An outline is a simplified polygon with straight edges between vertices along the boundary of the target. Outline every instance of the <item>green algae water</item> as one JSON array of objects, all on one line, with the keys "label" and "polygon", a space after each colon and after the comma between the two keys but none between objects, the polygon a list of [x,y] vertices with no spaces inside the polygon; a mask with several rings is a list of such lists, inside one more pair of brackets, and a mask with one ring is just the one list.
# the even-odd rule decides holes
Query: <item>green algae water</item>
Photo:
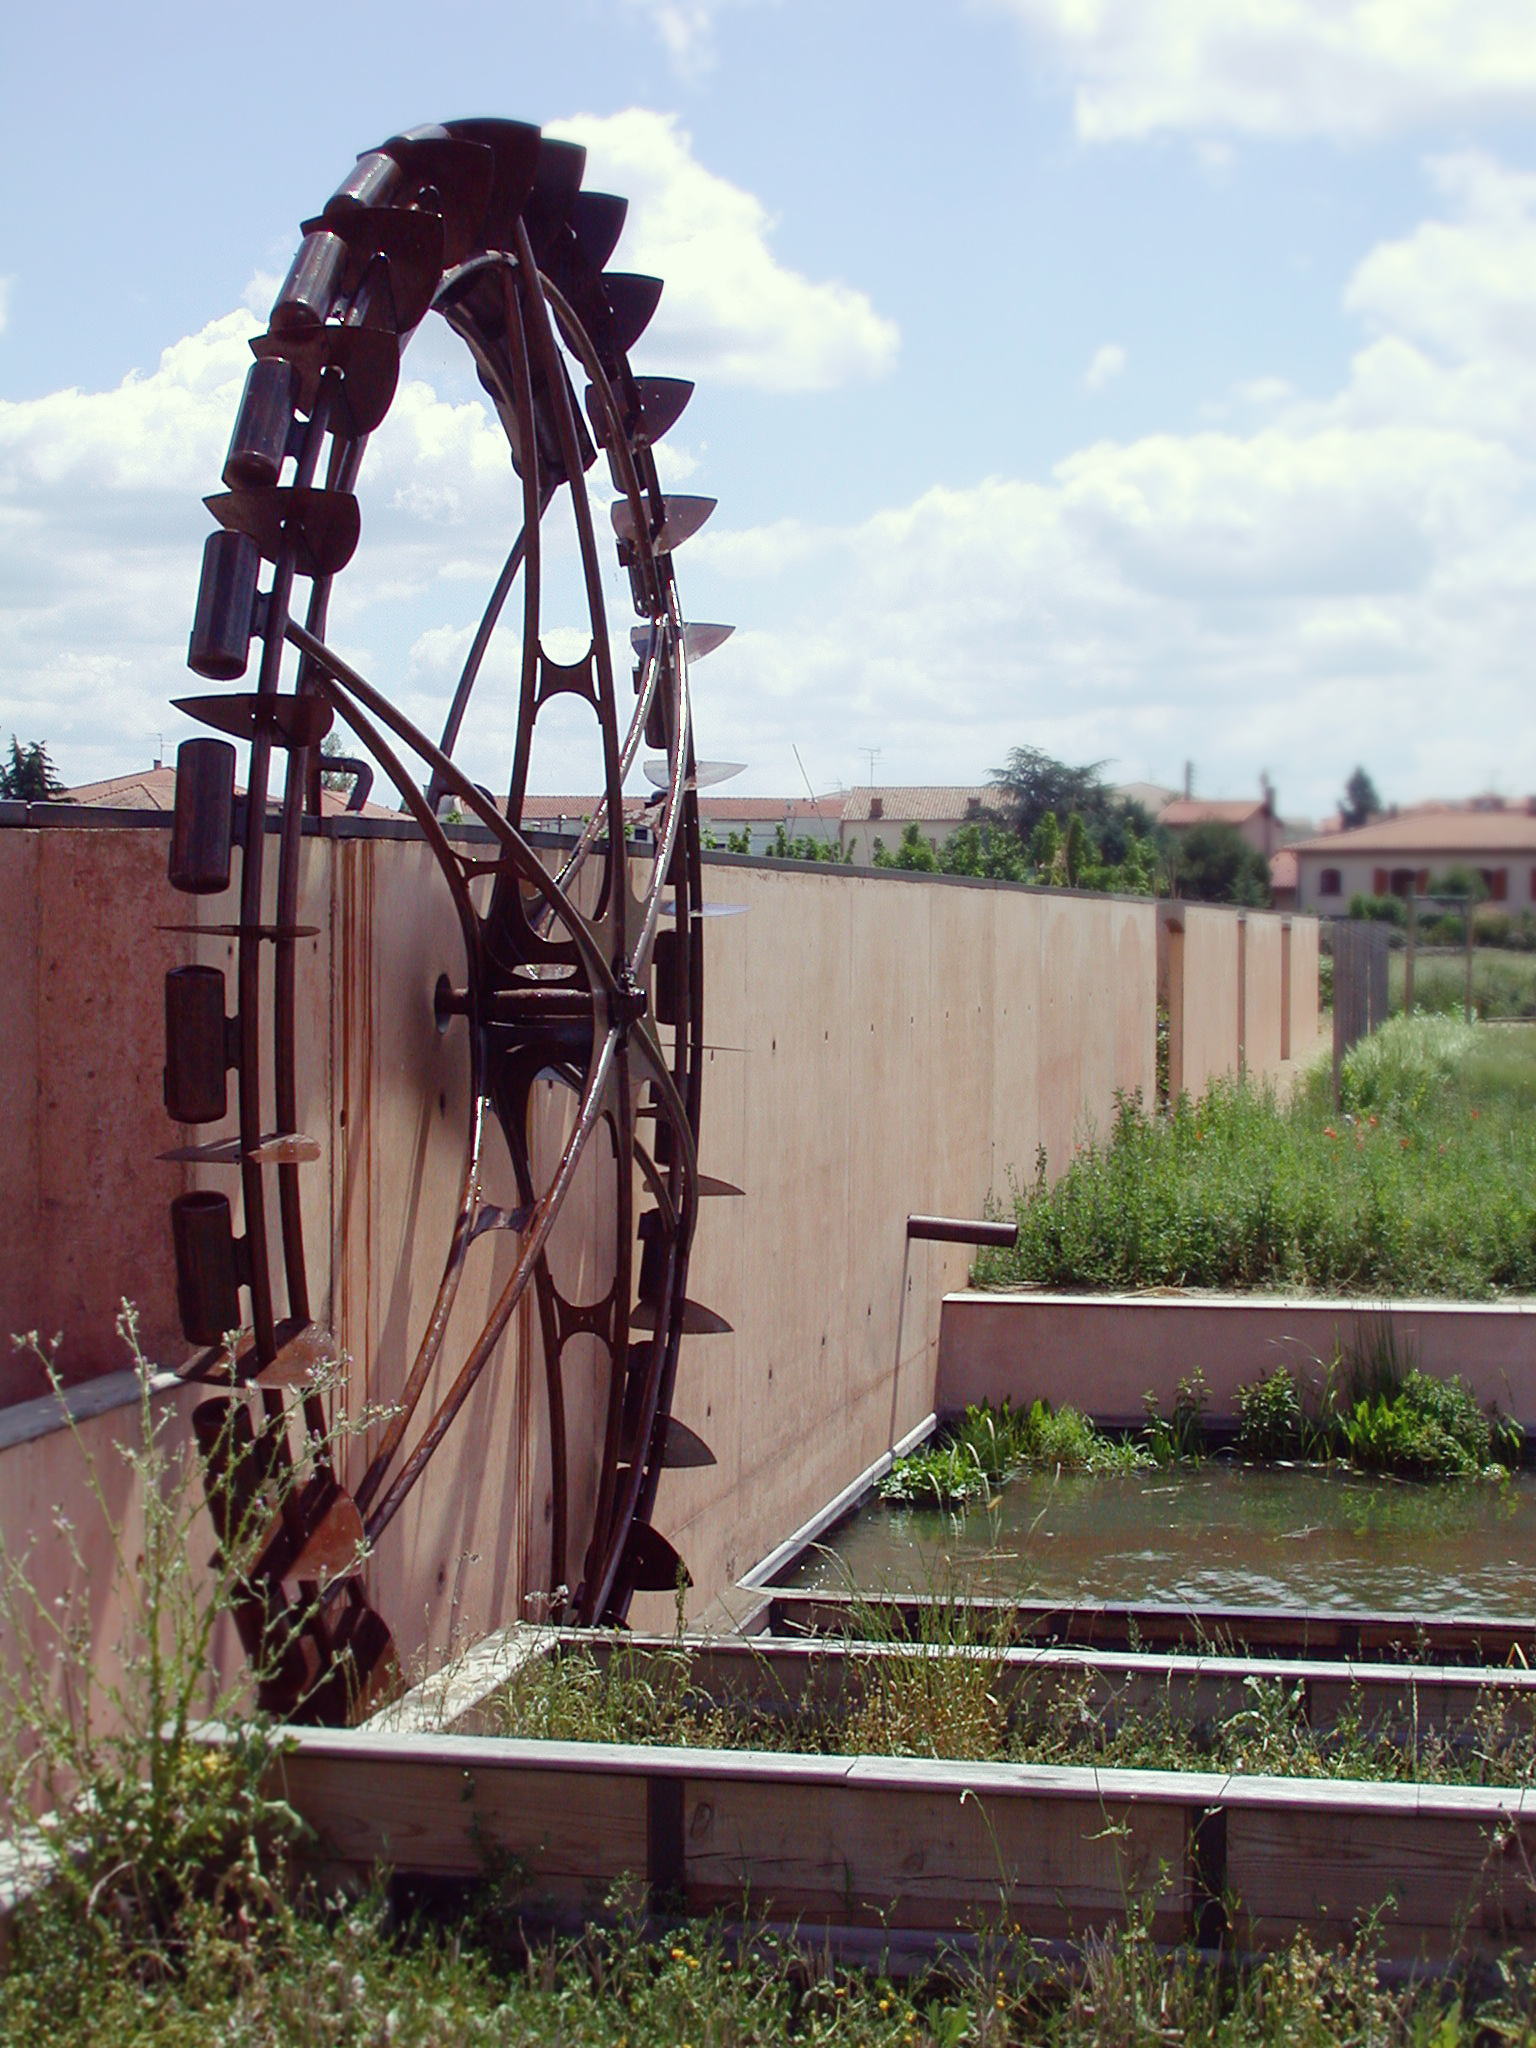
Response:
[{"label": "green algae water", "polygon": [[1536,1617],[1536,1473],[1521,1473],[1507,1482],[1405,1482],[1307,1466],[1252,1467],[1217,1459],[1203,1465],[1122,1476],[1026,1475],[1001,1488],[991,1504],[959,1514],[870,1503],[779,1582],[813,1592],[848,1587],[867,1593],[951,1590],[1025,1598],[1443,1615],[1475,1613],[1504,1618]]}]

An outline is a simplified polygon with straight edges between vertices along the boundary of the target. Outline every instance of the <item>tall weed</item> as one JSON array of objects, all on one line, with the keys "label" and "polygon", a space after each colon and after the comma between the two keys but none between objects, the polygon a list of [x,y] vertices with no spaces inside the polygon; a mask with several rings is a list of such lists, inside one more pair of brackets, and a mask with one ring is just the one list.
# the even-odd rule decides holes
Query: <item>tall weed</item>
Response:
[{"label": "tall weed", "polygon": [[1355,1050],[1352,1086],[1362,1108],[1335,1113],[1317,1079],[1283,1105],[1268,1086],[1224,1077],[1197,1103],[1183,1096],[1161,1115],[1123,1097],[1107,1139],[1085,1142],[1053,1185],[1042,1172],[1014,1197],[1020,1237],[1013,1250],[985,1252],[976,1263],[978,1285],[1127,1291],[1150,1286],[1480,1299],[1504,1291],[1536,1292],[1536,1054],[1536,1034],[1483,1033],[1419,1017],[1377,1035],[1383,1051]]}]

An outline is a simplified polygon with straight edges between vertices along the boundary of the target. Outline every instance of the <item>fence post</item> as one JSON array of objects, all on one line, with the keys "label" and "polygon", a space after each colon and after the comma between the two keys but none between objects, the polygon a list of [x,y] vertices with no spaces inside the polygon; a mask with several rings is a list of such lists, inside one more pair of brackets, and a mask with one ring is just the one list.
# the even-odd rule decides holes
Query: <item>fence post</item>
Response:
[{"label": "fence post", "polygon": [[1465,980],[1464,1017],[1467,1024],[1473,1022],[1474,924],[1474,905],[1472,897],[1468,895],[1464,914],[1465,926]]}]

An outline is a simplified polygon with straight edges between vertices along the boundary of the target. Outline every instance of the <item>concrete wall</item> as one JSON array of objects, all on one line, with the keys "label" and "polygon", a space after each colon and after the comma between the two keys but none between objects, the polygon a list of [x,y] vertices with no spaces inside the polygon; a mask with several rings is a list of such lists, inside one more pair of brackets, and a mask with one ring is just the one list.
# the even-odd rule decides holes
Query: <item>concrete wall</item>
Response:
[{"label": "concrete wall", "polygon": [[1327,1365],[1341,1352],[1368,1351],[1384,1325],[1391,1327],[1399,1354],[1438,1378],[1461,1374],[1482,1401],[1536,1430],[1536,1304],[1389,1303],[1272,1296],[1229,1297],[1085,1296],[967,1292],[949,1296],[943,1304],[936,1408],[952,1411],[981,1400],[1069,1404],[1111,1423],[1141,1422],[1148,1391],[1169,1414],[1180,1378],[1204,1372],[1214,1424],[1235,1423],[1237,1388],[1285,1364],[1308,1386],[1320,1389]]},{"label": "concrete wall", "polygon": [[1217,1076],[1242,1070],[1256,1077],[1284,1078],[1289,1065],[1308,1059],[1319,1041],[1317,919],[1179,901],[1158,904],[1158,991],[1169,1012],[1170,1092],[1198,1096]]},{"label": "concrete wall", "polygon": [[33,1356],[11,1350],[11,1334],[36,1331],[45,1341],[62,1334],[58,1368],[71,1381],[119,1369],[128,1361],[115,1329],[118,1305],[125,1295],[136,1301],[150,1354],[172,1366],[188,1355],[176,1317],[166,1218],[171,1197],[191,1184],[186,1168],[157,1163],[154,1156],[177,1140],[162,1107],[163,976],[186,955],[184,939],[159,927],[187,920],[187,901],[166,884],[166,831],[0,831],[0,1141],[6,1166],[6,1226],[0,1230],[0,1406],[45,1393],[47,1377]]},{"label": "concrete wall", "polygon": [[[1158,909],[1151,903],[922,877],[711,860],[706,894],[743,912],[708,920],[702,1167],[747,1192],[704,1204],[689,1292],[728,1318],[735,1334],[685,1343],[676,1411],[714,1447],[716,1467],[665,1475],[656,1518],[691,1565],[698,1609],[928,1413],[934,1396],[941,1296],[965,1280],[967,1251],[905,1242],[909,1211],[975,1214],[1045,1149],[1054,1172],[1088,1130],[1107,1126],[1117,1088],[1153,1094]],[[77,1378],[123,1363],[112,1328],[120,1295],[140,1302],[147,1351],[171,1367],[187,1355],[173,1321],[167,1207],[190,1171],[153,1160],[178,1135],[160,1109],[162,971],[179,960],[232,966],[231,942],[214,936],[155,937],[156,924],[228,921],[229,900],[177,898],[165,885],[160,831],[0,831],[9,912],[0,985],[20,1058],[0,1078],[7,1151],[25,1163],[0,1279],[0,1328],[62,1329],[61,1364]],[[306,843],[300,918],[320,930],[302,949],[300,1120],[324,1154],[303,1176],[313,1301],[349,1356],[351,1400],[388,1404],[404,1376],[442,1269],[469,1108],[462,1025],[437,1032],[430,997],[439,972],[462,979],[457,932],[425,847],[407,832],[340,823]],[[411,1659],[525,1613],[528,1599],[578,1569],[595,1460],[589,1422],[600,1392],[595,1360],[569,1371],[575,1530],[566,1560],[549,1557],[549,1462],[542,1367],[525,1313],[370,1567],[374,1593]],[[1182,981],[1199,1058],[1234,1060],[1209,1022],[1236,1009],[1230,914],[1194,910]],[[553,1251],[588,1300],[605,1284],[591,1222],[607,1206],[601,1165],[583,1169]],[[476,1243],[432,1401],[510,1270],[515,1241],[499,1231]],[[23,1543],[39,1500],[9,1475],[67,1469],[32,1440],[0,1451],[0,1542]],[[492,1189],[507,1172],[495,1141],[486,1168]],[[1254,981],[1250,1002],[1271,1002],[1271,981]],[[551,1096],[551,1140],[564,1107]],[[11,1399],[37,1392],[13,1377]]]}]

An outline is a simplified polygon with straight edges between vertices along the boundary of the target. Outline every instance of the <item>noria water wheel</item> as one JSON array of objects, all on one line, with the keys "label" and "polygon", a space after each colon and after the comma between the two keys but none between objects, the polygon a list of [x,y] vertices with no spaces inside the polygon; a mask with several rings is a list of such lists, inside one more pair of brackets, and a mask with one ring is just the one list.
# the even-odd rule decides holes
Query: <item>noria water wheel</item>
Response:
[{"label": "noria water wheel", "polygon": [[[388,1684],[395,1662],[389,1623],[370,1605],[357,1564],[415,1488],[433,1485],[433,1456],[506,1354],[510,1320],[531,1289],[544,1368],[551,1464],[550,1590],[576,1623],[621,1622],[636,1590],[673,1587],[684,1567],[650,1521],[663,1466],[712,1461],[706,1447],[670,1415],[682,1337],[725,1326],[685,1295],[699,1198],[733,1191],[697,1172],[701,1047],[701,879],[688,667],[729,629],[683,624],[672,555],[711,512],[712,500],[662,495],[653,450],[691,396],[688,382],[634,376],[627,356],[656,309],[660,280],[605,271],[626,216],[624,199],[582,189],[585,152],[518,122],[476,119],[417,129],[365,153],[312,221],[253,353],[205,552],[188,662],[201,678],[233,687],[179,702],[220,737],[189,740],[179,753],[170,879],[192,895],[226,890],[238,845],[238,920],[215,931],[232,944],[233,970],[187,965],[167,977],[166,1108],[184,1126],[224,1122],[233,1093],[239,1135],[170,1154],[230,1174],[231,1186],[180,1195],[171,1216],[185,1336],[214,1356],[237,1330],[229,1387],[198,1408],[195,1427],[218,1472],[210,1495],[222,1534],[272,1508],[237,1616],[269,1709],[301,1720],[343,1720]],[[316,1321],[300,1179],[324,1150],[300,1125],[300,860],[305,818],[320,811],[325,738],[336,723],[393,785],[434,857],[466,970],[408,991],[461,1046],[469,1081],[458,1199],[441,1224],[441,1282],[412,1355],[396,1362],[397,1400],[357,1484],[344,1490],[326,1445],[327,1408],[314,1376],[332,1341]],[[393,402],[406,342],[433,312],[465,343],[509,442],[522,515],[435,742],[327,644],[331,587],[359,549],[365,449]],[[552,703],[588,711],[598,802],[573,845],[537,851],[522,827],[536,730]],[[571,1510],[564,1354],[576,1339],[600,1355],[596,1503],[579,1578],[559,1593]],[[454,753],[490,645],[510,635],[517,735],[504,804],[470,780]],[[594,1297],[572,1299],[551,1262],[550,1241],[580,1170],[594,1156],[608,1162],[606,1199],[593,1211],[605,1283]],[[574,537],[586,651],[559,662],[546,649],[555,521]],[[468,1338],[451,1314],[478,1247],[510,1231],[517,1246],[509,1276]],[[615,545],[633,599],[633,696],[616,682],[603,594],[603,548]],[[625,832],[622,787],[643,745],[656,788],[643,834]],[[601,452],[612,480],[611,535],[595,515],[588,483]],[[540,1140],[551,1079],[569,1097],[556,1146]],[[485,833],[457,837],[439,821],[450,805]],[[235,801],[236,739],[249,746],[245,802]],[[487,1183],[489,1121],[505,1142]]]}]

